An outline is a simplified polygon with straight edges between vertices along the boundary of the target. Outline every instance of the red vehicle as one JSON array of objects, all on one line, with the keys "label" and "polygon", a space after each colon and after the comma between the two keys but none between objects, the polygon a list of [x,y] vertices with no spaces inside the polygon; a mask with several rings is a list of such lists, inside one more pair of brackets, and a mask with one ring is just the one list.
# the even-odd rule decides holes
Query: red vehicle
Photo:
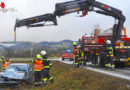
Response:
[{"label": "red vehicle", "polygon": [[[106,57],[105,52],[105,41],[109,39],[110,40],[114,39],[113,38],[113,36],[109,34],[111,33],[107,33],[107,31],[111,31],[112,34],[112,31],[112,30],[104,30],[106,31],[101,34],[97,35],[96,34],[92,37],[91,35],[91,37],[87,37],[83,36],[82,39],[81,41],[80,39],[81,46],[83,51],[84,51],[85,55],[89,61],[90,60],[92,59],[91,54],[93,51],[99,54],[97,58],[98,58],[98,65],[100,66],[104,66],[105,62],[104,62]],[[126,58],[127,60],[130,59],[130,38],[127,37],[126,32],[126,28],[122,29],[124,30],[124,34],[123,36],[121,32],[121,36],[120,40],[118,40],[113,44],[114,54],[114,61],[117,66],[124,66],[126,63]],[[86,59],[85,56],[84,58]]]},{"label": "red vehicle", "polygon": [[66,50],[68,51],[64,51],[62,54],[62,58],[63,62],[65,59],[69,59],[71,62],[73,59],[73,54],[71,50],[70,51]]}]

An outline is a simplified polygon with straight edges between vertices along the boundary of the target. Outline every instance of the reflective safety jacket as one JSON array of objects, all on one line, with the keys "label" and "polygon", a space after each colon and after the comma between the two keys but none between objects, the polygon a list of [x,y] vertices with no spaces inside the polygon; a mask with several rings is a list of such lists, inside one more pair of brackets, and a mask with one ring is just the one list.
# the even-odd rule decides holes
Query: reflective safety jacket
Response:
[{"label": "reflective safety jacket", "polygon": [[84,55],[84,53],[81,49],[80,47],[79,49],[79,59],[83,59],[82,58]]},{"label": "reflective safety jacket", "polygon": [[41,60],[35,59],[34,62],[34,67],[33,65],[34,71],[41,71],[42,70],[44,65],[43,64],[42,58]]},{"label": "reflective safety jacket", "polygon": [[4,63],[6,59],[4,58],[6,57],[2,57],[2,62]]},{"label": "reflective safety jacket", "polygon": [[74,46],[73,49],[73,55],[74,57],[79,56],[79,47],[78,46]]},{"label": "reflective safety jacket", "polygon": [[6,69],[7,67],[10,63],[10,61],[5,60],[4,62],[3,69]]},{"label": "reflective safety jacket", "polygon": [[113,56],[113,49],[112,45],[107,45],[106,49],[107,53],[107,56]]},{"label": "reflective safety jacket", "polygon": [[47,56],[43,56],[42,59],[43,59],[44,67],[42,68],[48,68],[49,69],[52,65],[51,61],[49,60],[48,60]]}]

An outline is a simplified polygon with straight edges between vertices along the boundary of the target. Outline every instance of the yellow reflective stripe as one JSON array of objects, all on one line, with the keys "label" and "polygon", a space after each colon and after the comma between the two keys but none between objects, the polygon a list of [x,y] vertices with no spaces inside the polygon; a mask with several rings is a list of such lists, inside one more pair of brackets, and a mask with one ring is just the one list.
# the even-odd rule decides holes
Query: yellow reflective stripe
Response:
[{"label": "yellow reflective stripe", "polygon": [[115,48],[130,48],[130,46],[115,46]]},{"label": "yellow reflective stripe", "polygon": [[80,63],[76,63],[74,64],[78,64]]},{"label": "yellow reflective stripe", "polygon": [[114,49],[111,47],[109,47],[109,49]]},{"label": "yellow reflective stripe", "polygon": [[44,66],[44,68],[50,68],[50,66]]},{"label": "yellow reflective stripe", "polygon": [[46,81],[47,81],[47,78],[44,78],[41,80]]},{"label": "yellow reflective stripe", "polygon": [[38,70],[34,69],[34,71],[41,71],[43,69]]},{"label": "yellow reflective stripe", "polygon": [[112,55],[106,55],[109,56],[114,56]]},{"label": "yellow reflective stripe", "polygon": [[52,63],[51,63],[48,65],[52,66]]},{"label": "yellow reflective stripe", "polygon": [[111,54],[112,54],[112,52],[108,52]]},{"label": "yellow reflective stripe", "polygon": [[105,66],[109,66],[109,64],[105,64]]},{"label": "yellow reflective stripe", "polygon": [[130,57],[125,60],[126,62],[130,62]]},{"label": "yellow reflective stripe", "polygon": [[113,64],[111,67],[115,67]]},{"label": "yellow reflective stripe", "polygon": [[50,77],[49,80],[52,80],[53,78],[54,77]]},{"label": "yellow reflective stripe", "polygon": [[84,53],[82,51],[81,56],[84,56]]}]

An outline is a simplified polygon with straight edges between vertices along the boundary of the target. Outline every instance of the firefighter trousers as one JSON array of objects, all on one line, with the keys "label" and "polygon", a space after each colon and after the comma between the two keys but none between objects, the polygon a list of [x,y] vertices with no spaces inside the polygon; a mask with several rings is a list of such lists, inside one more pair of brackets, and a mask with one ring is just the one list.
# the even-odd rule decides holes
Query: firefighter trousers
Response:
[{"label": "firefighter trousers", "polygon": [[110,67],[113,68],[114,68],[113,56],[108,56],[106,62],[105,67],[108,68],[109,66],[110,63]]},{"label": "firefighter trousers", "polygon": [[79,66],[82,66],[82,61],[83,61],[80,57],[79,59]]},{"label": "firefighter trousers", "polygon": [[46,68],[42,70],[43,81],[44,80],[50,79],[49,80],[53,79],[49,73],[50,68],[49,70],[49,68]]},{"label": "firefighter trousers", "polygon": [[74,62],[75,67],[79,67],[79,58],[77,57],[75,57]]},{"label": "firefighter trousers", "polygon": [[34,76],[35,84],[37,81],[37,83],[41,82],[41,71],[34,71]]}]

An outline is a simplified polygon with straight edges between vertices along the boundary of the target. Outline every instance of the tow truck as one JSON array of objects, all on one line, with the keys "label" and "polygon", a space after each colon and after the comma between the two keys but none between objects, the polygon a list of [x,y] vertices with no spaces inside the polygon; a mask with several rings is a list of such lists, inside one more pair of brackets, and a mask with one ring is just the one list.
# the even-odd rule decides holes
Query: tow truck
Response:
[{"label": "tow truck", "polygon": [[[87,38],[84,34],[82,38],[83,39],[79,39],[80,44],[85,55],[84,56],[84,58],[90,61],[93,59],[91,54],[94,52],[99,56],[97,58],[98,62],[98,66],[104,66],[105,62],[106,55],[105,54],[105,42],[107,39],[112,40],[112,36],[111,34],[113,33],[107,33],[113,31],[110,29],[111,30],[107,29],[109,30],[104,30],[104,32],[97,35],[95,32],[94,36],[87,36]],[[123,66],[128,66],[130,65],[129,61],[130,63],[130,38],[127,37],[126,32],[126,28],[124,28],[124,35],[121,34],[121,36],[122,36],[120,40],[119,40],[115,43],[115,47],[113,47],[114,49],[114,59],[113,59],[116,66],[125,67]],[[85,58],[86,55],[87,58]],[[95,31],[96,33],[96,30]]]},{"label": "tow truck", "polygon": [[[87,12],[92,12],[92,11],[97,13],[113,17],[116,21],[116,22],[113,26],[113,34],[111,39],[112,41],[113,47],[116,47],[116,43],[121,40],[121,30],[123,30],[124,26],[123,26],[125,21],[125,17],[122,13],[122,11],[110,6],[95,0],[72,0],[74,1],[70,1],[59,3],[58,2],[55,6],[55,10],[54,12],[50,14],[46,14],[30,18],[20,20],[16,20],[16,23],[14,29],[14,33],[15,37],[14,41],[16,41],[16,27],[26,26],[29,27],[35,27],[46,26],[43,24],[37,24],[37,23],[45,21],[43,22],[53,22],[53,25],[57,25],[57,23],[56,16],[61,17],[59,16],[64,16],[64,15],[76,12],[79,13],[81,11],[82,13],[83,14],[78,17],[83,17],[87,15],[89,13]],[[103,52],[100,52],[99,55],[100,56],[104,56]],[[100,57],[99,61],[101,62],[103,60],[102,57]],[[130,55],[128,52],[128,60],[129,60]],[[116,48],[114,48],[114,52],[117,52]],[[123,40],[125,45],[126,40],[124,39]],[[129,43],[127,43],[128,48],[129,47]],[[129,53],[130,52],[129,49],[128,51]],[[104,46],[103,43],[102,46]],[[117,60],[119,60],[118,58]]]}]

